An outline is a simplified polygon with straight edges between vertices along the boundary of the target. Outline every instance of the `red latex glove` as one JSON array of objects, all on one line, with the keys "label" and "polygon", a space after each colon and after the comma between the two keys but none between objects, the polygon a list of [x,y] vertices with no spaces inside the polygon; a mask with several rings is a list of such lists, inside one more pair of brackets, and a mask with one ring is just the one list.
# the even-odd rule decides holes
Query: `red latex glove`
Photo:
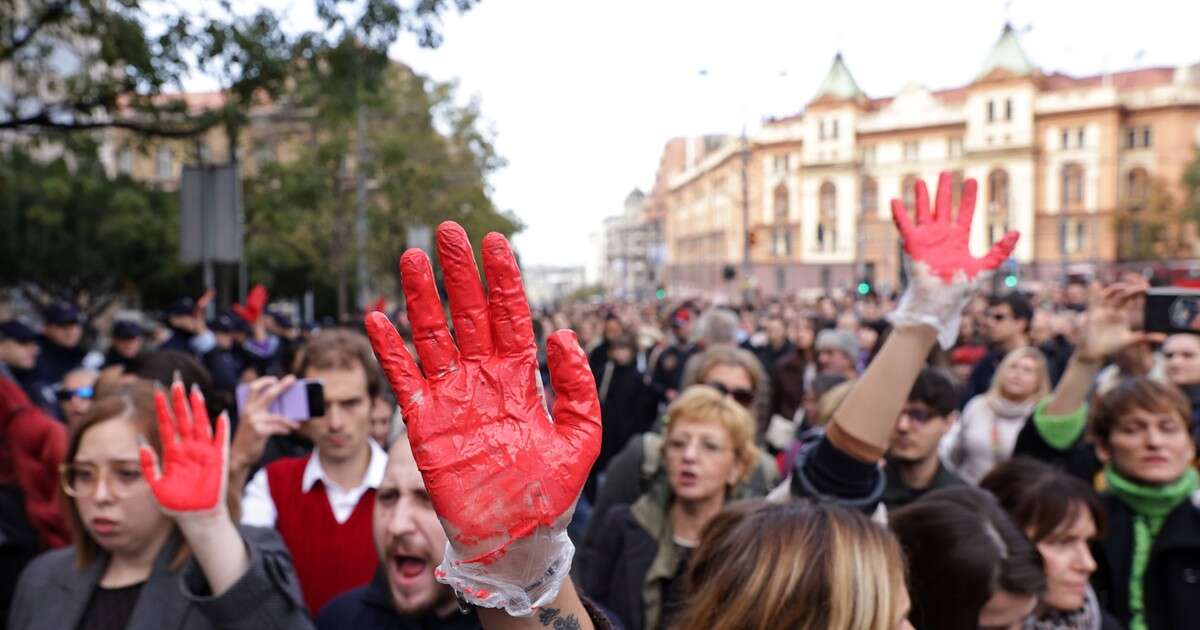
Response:
[{"label": "red latex glove", "polygon": [[[428,256],[418,248],[407,251],[399,263],[415,345],[422,362],[424,377],[388,318],[382,313],[368,313],[365,324],[372,345],[401,405],[414,455],[432,502],[447,531],[453,551],[439,570],[439,578],[453,585],[471,601],[521,614],[540,603],[543,592],[531,593],[521,605],[489,596],[488,590],[501,590],[507,585],[529,590],[520,580],[552,582],[538,577],[561,571],[560,584],[569,568],[571,550],[563,530],[601,445],[600,406],[587,359],[571,331],[559,331],[549,336],[547,351],[552,383],[557,395],[552,421],[542,395],[531,316],[517,264],[504,237],[493,232],[483,239],[483,260],[490,293],[485,297],[468,237],[458,224],[446,221],[437,229],[437,242],[458,343],[449,334]],[[556,544],[558,533],[568,547],[565,558],[543,559],[534,548]],[[457,571],[477,572],[464,578]]]},{"label": "red latex glove", "polygon": [[169,406],[165,392],[156,392],[155,401],[163,453],[161,473],[156,452],[148,445],[140,446],[140,461],[143,473],[161,507],[167,512],[177,514],[211,512],[222,506],[225,493],[229,422],[227,415],[223,413],[217,418],[215,438],[211,428],[204,399],[198,388],[193,387],[189,400],[181,382],[175,382],[171,387],[171,402]]},{"label": "red latex glove", "polygon": [[905,250],[914,261],[925,263],[930,271],[946,282],[951,282],[956,272],[962,271],[967,280],[973,280],[982,270],[992,271],[1010,256],[1020,236],[1017,231],[1010,231],[982,258],[975,258],[969,251],[969,238],[977,194],[977,182],[972,178],[966,179],[962,192],[958,215],[956,219],[951,216],[952,192],[952,174],[944,170],[939,176],[938,193],[933,213],[930,215],[928,190],[923,180],[918,180],[915,187],[916,225],[909,219],[907,210],[900,199],[892,199],[893,219],[902,237]]},{"label": "red latex glove", "polygon": [[268,293],[266,288],[262,284],[257,284],[252,287],[247,296],[245,306],[235,303],[230,307],[233,311],[249,324],[253,324],[257,322],[263,313],[268,300]]},{"label": "red latex glove", "polygon": [[958,335],[962,312],[973,293],[990,273],[1010,256],[1019,238],[1019,232],[1010,231],[982,258],[973,257],[969,250],[969,239],[978,186],[974,179],[967,179],[964,185],[957,219],[951,216],[952,176],[948,171],[939,175],[938,193],[932,216],[929,209],[929,197],[925,182],[918,180],[915,187],[916,223],[911,220],[902,201],[896,198],[892,202],[893,218],[903,240],[904,248],[910,258],[910,282],[895,311],[888,318],[895,326],[929,326],[938,331],[938,341],[945,350],[951,348]]},{"label": "red latex glove", "polygon": [[368,313],[375,312],[382,312],[386,313],[387,304],[386,297],[380,296],[376,301],[369,306],[366,312]]}]

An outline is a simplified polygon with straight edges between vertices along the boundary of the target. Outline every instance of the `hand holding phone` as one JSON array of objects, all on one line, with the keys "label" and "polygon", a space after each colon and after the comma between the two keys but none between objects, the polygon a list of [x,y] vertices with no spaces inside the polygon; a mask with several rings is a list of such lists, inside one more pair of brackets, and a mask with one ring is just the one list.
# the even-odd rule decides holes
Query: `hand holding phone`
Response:
[{"label": "hand holding phone", "polygon": [[[325,415],[323,389],[318,381],[300,381],[290,375],[280,379],[268,376],[258,379],[251,383],[239,385],[236,393],[239,413],[239,422],[231,444],[231,469],[234,473],[243,474],[255,465],[261,458],[269,437],[276,435],[287,435],[299,429],[301,421]],[[280,402],[287,395],[291,403]]]},{"label": "hand holding phone", "polygon": [[325,415],[325,405],[322,382],[312,379],[295,380],[293,376],[291,381],[282,380],[278,382],[287,386],[281,390],[264,387],[258,390],[262,393],[251,402],[252,384],[244,383],[238,386],[236,393],[239,412],[254,407],[251,411],[259,411],[259,407],[265,402],[265,412],[293,421],[300,422]]}]

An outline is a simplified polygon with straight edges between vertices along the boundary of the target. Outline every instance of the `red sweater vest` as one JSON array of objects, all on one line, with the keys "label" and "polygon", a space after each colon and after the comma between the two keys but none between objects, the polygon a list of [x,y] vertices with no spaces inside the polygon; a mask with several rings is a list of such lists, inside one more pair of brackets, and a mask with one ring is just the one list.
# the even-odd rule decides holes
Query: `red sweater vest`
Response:
[{"label": "red sweater vest", "polygon": [[305,602],[314,615],[331,599],[344,592],[370,582],[376,569],[378,560],[373,541],[372,521],[376,490],[370,489],[362,496],[348,520],[340,524],[336,521],[322,482],[316,482],[307,493],[302,491],[303,472],[309,457],[296,457],[277,460],[266,467],[270,493],[277,512],[276,527],[291,553]]}]

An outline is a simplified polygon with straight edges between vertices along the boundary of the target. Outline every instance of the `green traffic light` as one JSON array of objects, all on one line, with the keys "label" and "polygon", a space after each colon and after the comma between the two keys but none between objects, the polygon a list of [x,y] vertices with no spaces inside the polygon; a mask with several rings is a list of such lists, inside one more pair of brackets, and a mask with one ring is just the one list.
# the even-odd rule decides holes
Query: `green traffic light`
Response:
[{"label": "green traffic light", "polygon": [[1018,284],[1018,280],[1017,276],[1013,275],[1007,275],[1004,280],[1005,285],[1009,288],[1015,288]]},{"label": "green traffic light", "polygon": [[659,300],[663,300],[666,296],[666,290],[661,288],[656,291],[656,298]]},{"label": "green traffic light", "polygon": [[870,284],[866,282],[860,282],[857,287],[857,290],[860,295],[867,295],[870,291]]}]

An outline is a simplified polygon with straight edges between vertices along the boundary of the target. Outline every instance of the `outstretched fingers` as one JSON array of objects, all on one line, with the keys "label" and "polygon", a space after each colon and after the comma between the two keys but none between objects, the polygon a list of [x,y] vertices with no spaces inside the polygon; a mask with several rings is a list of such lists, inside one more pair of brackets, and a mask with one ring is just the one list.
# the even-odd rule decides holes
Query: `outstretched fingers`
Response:
[{"label": "outstretched fingers", "polygon": [[910,237],[914,230],[912,221],[904,204],[901,199],[893,199],[891,204],[893,221],[900,233],[901,237],[906,243],[910,241]]},{"label": "outstretched fingers", "polygon": [[492,336],[487,302],[469,238],[461,226],[451,221],[447,221],[438,226],[437,233],[437,247],[444,275],[446,291],[450,302],[450,309],[461,357],[468,359],[481,359],[492,354]]},{"label": "outstretched fingers", "polygon": [[394,391],[406,422],[410,423],[418,417],[417,412],[420,403],[428,398],[427,384],[420,371],[410,355],[404,342],[389,319],[382,312],[371,312],[365,318],[366,333],[378,361]]},{"label": "outstretched fingers", "polygon": [[949,223],[951,219],[952,189],[952,177],[949,171],[943,171],[939,174],[937,194],[933,211],[933,220],[937,222],[942,222]]},{"label": "outstretched fingers", "polygon": [[917,226],[932,222],[932,217],[930,211],[930,203],[928,190],[924,180],[918,179],[915,184],[915,218]]},{"label": "outstretched fingers", "polygon": [[551,380],[556,396],[553,413],[558,433],[572,441],[578,451],[578,458],[587,464],[584,475],[591,466],[599,452],[602,431],[601,426],[601,411],[595,381],[588,365],[588,361],[573,332],[569,330],[560,330],[550,335],[547,341],[547,359]]},{"label": "outstretched fingers", "polygon": [[956,221],[958,225],[966,229],[969,233],[976,205],[978,186],[977,181],[973,178],[969,178],[965,180],[960,197],[960,205]]},{"label": "outstretched fingers", "polygon": [[195,439],[210,442],[213,438],[212,427],[209,418],[204,396],[197,385],[193,385],[190,394],[190,402],[192,417],[192,434]]},{"label": "outstretched fingers", "polygon": [[431,264],[427,255],[419,249],[409,249],[401,258],[400,266],[402,283],[407,303],[409,318],[412,325],[413,342],[421,359],[426,375],[432,379],[458,369],[459,358],[458,350],[448,330],[443,308],[438,292]]},{"label": "outstretched fingers", "polygon": [[179,381],[175,381],[171,386],[171,399],[179,440],[185,440],[190,439],[193,434],[193,420],[184,385]]},{"label": "outstretched fingers", "polygon": [[532,318],[519,269],[508,242],[502,234],[492,232],[486,235],[483,242],[483,263],[489,289],[489,308],[495,348],[499,354],[507,356],[536,353],[536,344],[533,332]]}]

